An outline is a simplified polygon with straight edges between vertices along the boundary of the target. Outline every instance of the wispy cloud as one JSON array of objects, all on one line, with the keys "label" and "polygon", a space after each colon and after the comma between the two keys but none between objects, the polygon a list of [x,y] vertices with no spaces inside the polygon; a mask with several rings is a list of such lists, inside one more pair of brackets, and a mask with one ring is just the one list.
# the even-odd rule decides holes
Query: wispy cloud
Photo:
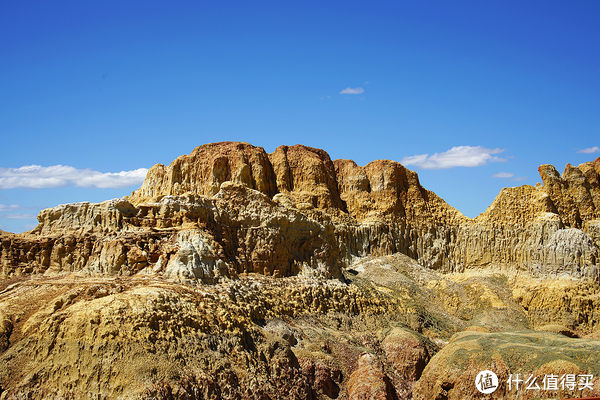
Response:
[{"label": "wispy cloud", "polygon": [[14,211],[23,210],[21,206],[13,204],[10,205],[0,204],[0,219],[31,219],[35,218],[35,215],[28,213],[20,213]]},{"label": "wispy cloud", "polygon": [[18,213],[14,214],[7,214],[2,216],[3,218],[10,219],[30,219],[35,218],[35,215],[34,214],[22,213]]},{"label": "wispy cloud", "polygon": [[405,165],[413,165],[425,169],[444,169],[456,167],[475,167],[484,165],[490,162],[495,162],[506,161],[506,159],[494,155],[505,151],[499,148],[491,149],[480,146],[456,146],[444,152],[440,153],[415,155],[403,158],[400,162]]},{"label": "wispy cloud", "polygon": [[4,212],[19,209],[17,208],[21,208],[17,205],[13,204],[10,205],[0,204],[0,212]]},{"label": "wispy cloud", "polygon": [[351,87],[347,87],[339,92],[339,94],[346,95],[355,95],[362,94],[365,92],[364,88],[360,87],[353,88]]},{"label": "wispy cloud", "polygon": [[73,185],[81,187],[114,188],[124,187],[139,184],[143,181],[148,169],[142,168],[128,171],[112,172],[101,172],[90,169],[78,169],[70,166],[60,165],[49,166],[29,165],[16,168],[0,168],[0,189],[25,188],[31,188],[35,189],[44,188],[49,188]]},{"label": "wispy cloud", "polygon": [[506,172],[499,172],[497,173],[492,175],[492,177],[497,178],[505,179],[512,178],[514,177],[514,173]]},{"label": "wispy cloud", "polygon": [[594,147],[590,147],[578,150],[577,153],[588,154],[592,154],[600,152],[600,147],[596,146],[592,146]]}]

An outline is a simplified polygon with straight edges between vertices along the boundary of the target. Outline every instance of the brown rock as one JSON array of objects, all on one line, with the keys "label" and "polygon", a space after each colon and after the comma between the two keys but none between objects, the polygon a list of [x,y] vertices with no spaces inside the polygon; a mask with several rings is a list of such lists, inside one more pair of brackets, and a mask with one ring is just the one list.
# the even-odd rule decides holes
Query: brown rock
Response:
[{"label": "brown rock", "polygon": [[385,354],[385,361],[394,368],[397,374],[406,380],[414,382],[419,379],[423,370],[431,357],[430,351],[422,338],[406,329],[400,328],[394,328],[388,334],[382,342],[381,347]]},{"label": "brown rock", "polygon": [[262,148],[239,142],[222,142],[203,145],[198,147],[189,155],[180,156],[167,167],[159,163],[150,169],[142,186],[132,194],[131,198],[134,203],[138,203],[159,198],[166,195],[177,195],[189,193],[211,196],[219,192],[220,184],[226,181],[231,181],[259,191],[271,197],[276,193],[276,184],[273,170],[266,153]]},{"label": "brown rock", "polygon": [[13,324],[11,320],[0,312],[0,354],[7,349],[10,343],[9,339],[11,335],[13,327]]},{"label": "brown rock", "polygon": [[342,199],[346,202],[349,213],[360,220],[369,217],[378,217],[389,215],[411,221],[430,222],[443,222],[448,223],[465,218],[458,211],[448,205],[433,193],[426,190],[421,186],[417,174],[407,169],[397,162],[388,160],[376,160],[363,167],[359,167],[353,160],[335,160],[335,165]]},{"label": "brown rock", "polygon": [[340,389],[338,385],[339,379],[341,375],[339,370],[333,370],[323,365],[318,364],[315,369],[315,374],[314,387],[319,391],[325,395],[330,398],[337,398],[340,391]]},{"label": "brown rock", "polygon": [[304,368],[304,373],[308,376],[313,387],[315,388],[317,392],[321,393],[329,398],[338,398],[340,391],[339,383],[342,377],[341,370],[327,366],[319,362],[308,361]]},{"label": "brown rock", "polygon": [[329,155],[323,150],[301,145],[293,146],[279,146],[269,157],[274,169],[277,180],[277,187],[279,192],[287,194],[293,198],[297,204],[307,203],[314,207],[325,209],[331,208],[340,209],[344,208],[339,195],[335,169]]},{"label": "brown rock", "polygon": [[[440,350],[430,361],[414,389],[414,400],[444,399],[453,400],[476,398],[484,398],[474,385],[477,374],[483,370],[492,370],[498,377],[499,381],[497,389],[493,394],[493,398],[515,398],[517,392],[514,386],[510,387],[507,382],[510,374],[528,377],[532,374],[537,377],[541,388],[544,374],[555,374],[559,377],[565,373],[588,373],[596,376],[598,369],[598,358],[600,354],[597,349],[600,345],[598,341],[581,342],[580,339],[572,339],[553,333],[525,331],[492,333],[463,332],[453,336],[449,344]],[[555,392],[542,392],[550,398],[560,398],[598,395],[598,390],[594,383],[594,389],[578,393],[565,391]],[[541,392],[532,390],[521,390],[518,396],[527,399],[539,398]],[[586,367],[580,369],[577,364]]]},{"label": "brown rock", "polygon": [[[551,165],[543,165],[539,168],[540,174],[544,183],[544,190],[550,197],[555,207],[563,222],[567,225],[576,228],[581,228],[583,221],[595,219],[599,218],[599,210],[598,195],[600,195],[600,188],[598,185],[598,173],[591,163],[587,163],[576,168],[568,163],[561,177]],[[583,171],[587,172],[585,175]]]},{"label": "brown rock", "polygon": [[394,398],[393,389],[388,379],[384,373],[382,365],[380,361],[372,354],[366,353],[359,356],[357,369],[351,374],[347,383],[348,397],[349,400],[391,400]]}]

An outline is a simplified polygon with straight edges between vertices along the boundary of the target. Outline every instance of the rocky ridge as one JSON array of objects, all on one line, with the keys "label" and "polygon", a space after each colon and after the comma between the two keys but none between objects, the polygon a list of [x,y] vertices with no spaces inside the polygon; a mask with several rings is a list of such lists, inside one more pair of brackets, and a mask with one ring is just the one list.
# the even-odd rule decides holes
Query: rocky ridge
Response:
[{"label": "rocky ridge", "polygon": [[[339,277],[341,267],[349,264],[354,257],[403,253],[415,259],[425,266],[445,272],[460,272],[470,268],[497,266],[525,269],[537,274],[598,278],[597,260],[600,241],[600,160],[574,167],[568,164],[562,176],[550,165],[540,166],[543,185],[503,189],[489,208],[475,219],[466,218],[436,195],[421,186],[416,173],[393,161],[379,160],[362,167],[349,160],[331,160],[323,150],[302,146],[280,146],[271,154],[246,143],[223,142],[201,146],[167,166],[159,164],[150,169],[142,186],[129,197],[97,204],[82,203],[63,205],[39,213],[39,226],[29,233],[15,236],[2,234],[2,276],[10,276],[33,272],[76,270],[124,275],[146,272],[165,273],[167,265],[185,265],[188,271],[168,275],[209,280],[224,274],[255,272],[279,276],[289,276],[303,273]],[[196,236],[197,247],[181,237]]]}]

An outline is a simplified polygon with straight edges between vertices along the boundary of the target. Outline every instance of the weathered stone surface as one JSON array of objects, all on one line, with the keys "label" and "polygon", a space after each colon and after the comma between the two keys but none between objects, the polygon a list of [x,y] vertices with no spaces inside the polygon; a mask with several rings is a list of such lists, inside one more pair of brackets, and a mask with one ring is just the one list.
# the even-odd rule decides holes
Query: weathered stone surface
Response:
[{"label": "weathered stone surface", "polygon": [[137,211],[133,205],[126,200],[122,199],[115,199],[96,204],[86,202],[60,205],[53,208],[42,210],[38,216],[39,225],[32,232],[33,234],[48,235],[55,233],[63,233],[82,234],[94,232],[107,233],[119,231],[123,228],[123,218],[132,217],[136,215]]},{"label": "weathered stone surface", "polygon": [[[96,393],[98,398],[169,398],[168,393],[179,393],[177,399],[192,391],[205,398],[243,399],[264,398],[278,399],[351,398],[350,388],[361,394],[367,390],[363,376],[376,381],[368,390],[382,388],[397,399],[411,399],[413,382],[425,363],[452,334],[473,325],[489,331],[532,328],[541,329],[548,324],[563,325],[583,336],[600,323],[597,313],[600,289],[591,283],[564,278],[560,285],[552,286],[554,280],[496,273],[443,274],[426,268],[402,254],[365,258],[353,264],[344,282],[303,277],[275,278],[258,274],[241,275],[236,279],[224,279],[209,285],[183,285],[155,275],[109,276],[56,275],[15,278],[0,287],[0,320],[10,322],[2,333],[4,352],[0,351],[0,384],[9,396],[66,397],[83,392]],[[376,362],[358,365],[361,353],[377,354]],[[186,237],[187,242],[194,244],[202,238]]]},{"label": "weathered stone surface", "polygon": [[279,146],[269,157],[276,175],[278,192],[290,195],[295,201],[297,205],[305,204],[311,207],[326,209],[330,208],[339,209],[344,208],[338,192],[338,185],[334,166],[328,154],[323,150],[301,145],[293,146]]},{"label": "weathered stone surface", "polygon": [[158,163],[148,171],[147,177],[142,186],[131,195],[132,202],[138,203],[168,195],[178,195],[189,193],[210,196],[216,194],[219,190],[222,182],[231,181],[272,196],[276,193],[276,185],[274,173],[267,154],[262,148],[239,142],[219,142],[197,147],[191,154],[182,156],[173,161],[168,167]]},{"label": "weathered stone surface", "polygon": [[428,191],[421,186],[417,174],[407,169],[397,162],[388,160],[376,160],[363,167],[359,167],[353,160],[335,160],[335,165],[342,199],[346,202],[349,213],[359,220],[382,217],[386,215],[412,222],[449,224],[467,220],[462,214],[447,204],[432,192]]},{"label": "weathered stone surface", "polygon": [[[125,200],[117,202],[112,201],[93,205],[85,203],[70,207],[60,206],[56,209],[43,210],[41,221],[49,221],[50,228],[43,222],[33,235],[4,235],[2,243],[2,257],[3,275],[7,276],[31,272],[45,272],[82,271],[99,274],[128,275],[139,273],[160,273],[168,277],[189,281],[193,278],[209,281],[219,276],[234,276],[238,273],[255,272],[278,276],[286,276],[302,273],[339,277],[341,265],[333,225],[326,217],[319,222],[293,209],[285,209],[260,192],[226,181],[218,193],[210,198],[193,195],[177,196],[165,196],[157,202],[134,206]],[[98,216],[91,220],[80,218],[81,214]]]},{"label": "weathered stone surface", "polygon": [[[153,166],[142,186],[129,197],[98,203],[67,204],[40,212],[38,228],[23,234],[0,233],[0,398],[72,398],[83,392],[95,398],[327,399],[332,398],[476,398],[471,375],[485,366],[496,371],[502,379],[520,369],[539,373],[596,371],[595,349],[600,321],[599,251],[600,241],[600,159],[574,167],[568,164],[561,176],[552,166],[540,166],[543,184],[503,189],[485,213],[470,220],[421,185],[416,173],[391,160],[377,160],[362,167],[349,160],[332,160],[325,151],[300,145],[279,147],[271,154],[245,143],[224,142],[204,145],[166,165]],[[530,350],[535,356],[518,361],[520,350]]]},{"label": "weathered stone surface", "polygon": [[387,360],[394,368],[396,373],[406,380],[414,382],[419,379],[423,370],[431,357],[429,346],[426,344],[426,340],[409,330],[402,328],[393,328],[385,337],[381,345]]},{"label": "weathered stone surface", "polygon": [[[393,161],[379,160],[362,167],[349,160],[332,161],[325,151],[300,145],[279,147],[270,156],[261,148],[244,143],[225,142],[198,146],[190,155],[179,157],[168,167],[158,165],[151,169],[142,187],[128,199],[117,199],[97,204],[83,203],[65,205],[42,211],[39,216],[40,225],[28,235],[14,236],[2,233],[2,270],[4,276],[22,273],[86,269],[90,271],[127,274],[163,270],[171,255],[182,246],[176,231],[197,229],[212,242],[211,262],[227,265],[228,273],[259,272],[284,276],[310,271],[331,276],[339,275],[340,262],[347,265],[354,257],[403,253],[419,261],[422,265],[446,272],[493,266],[523,269],[542,275],[598,278],[600,224],[598,207],[600,203],[599,160],[576,167],[568,166],[561,177],[552,166],[540,166],[543,185],[503,189],[486,212],[471,220],[422,187],[416,173]],[[150,235],[163,244],[149,258],[147,249],[129,240]],[[209,280],[212,273],[199,275]]]},{"label": "weathered stone surface", "polygon": [[13,325],[11,320],[6,316],[0,312],[0,353],[7,349],[10,344],[10,338],[12,331]]},{"label": "weathered stone surface", "polygon": [[83,392],[95,393],[98,398],[134,398],[145,393],[162,399],[163,390],[182,393],[189,389],[199,391],[206,398],[262,398],[256,394],[262,392],[272,399],[347,398],[346,383],[363,348],[361,336],[389,318],[398,321],[402,318],[403,300],[392,297],[381,297],[369,286],[345,284],[337,280],[320,280],[296,277],[275,279],[259,275],[247,276],[210,285],[195,286],[183,285],[151,277],[83,277],[71,275],[18,280],[0,291],[0,314],[3,320],[13,321],[8,346],[0,354],[0,384],[10,396],[51,397],[69,397]]},{"label": "weathered stone surface", "polygon": [[384,373],[382,364],[373,354],[367,353],[361,355],[358,361],[358,368],[353,372],[348,381],[348,400],[392,400],[394,397],[393,388]]},{"label": "weathered stone surface", "polygon": [[582,222],[600,218],[600,187],[598,183],[598,179],[600,168],[600,158],[591,163],[586,163],[577,167],[567,164],[562,175],[559,175],[552,165],[542,165],[539,169],[544,185],[544,190],[550,197],[554,205],[564,224],[576,228],[581,228]]},{"label": "weathered stone surface", "polygon": [[[483,370],[491,370],[499,377],[499,385],[492,397],[506,399],[513,398],[534,399],[542,395],[548,398],[586,397],[596,396],[600,393],[598,376],[600,363],[600,341],[582,341],[578,339],[571,339],[555,333],[524,331],[508,333],[484,333],[470,331],[456,334],[447,345],[432,358],[414,389],[414,400],[426,400],[440,398],[451,400],[485,398],[476,388],[475,380],[478,373]],[[558,391],[525,390],[522,386],[517,393],[515,386],[509,387],[507,382],[511,374],[519,374],[524,381],[532,374],[537,377],[540,390],[543,386],[544,374],[553,374],[559,378],[565,373],[574,374],[594,374],[593,388],[580,391],[578,387],[573,390],[559,388]]]}]

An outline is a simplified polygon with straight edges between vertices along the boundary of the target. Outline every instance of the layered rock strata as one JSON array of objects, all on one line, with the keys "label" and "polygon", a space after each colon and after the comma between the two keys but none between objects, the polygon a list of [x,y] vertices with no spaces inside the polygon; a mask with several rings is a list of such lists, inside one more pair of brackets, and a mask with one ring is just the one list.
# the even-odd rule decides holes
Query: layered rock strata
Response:
[{"label": "layered rock strata", "polygon": [[129,197],[97,204],[81,203],[65,205],[42,211],[38,217],[40,225],[28,234],[18,235],[2,234],[2,276],[9,276],[34,272],[83,270],[88,272],[128,275],[139,273],[158,273],[187,280],[208,280],[244,272],[255,272],[279,276],[288,276],[303,273],[340,277],[340,267],[357,257],[403,253],[419,261],[422,265],[446,272],[489,266],[501,266],[523,269],[539,274],[597,278],[600,237],[600,159],[574,167],[568,164],[562,176],[549,164],[539,167],[544,184],[503,189],[489,208],[475,219],[466,218],[436,195],[422,187],[416,173],[393,161],[379,160],[362,167],[350,160],[331,160],[325,151],[300,145],[279,147],[272,153],[245,143],[224,142],[201,146],[167,166],[159,164],[151,168],[142,186]]},{"label": "layered rock strata", "polygon": [[185,281],[200,280],[206,281],[221,276],[234,276],[239,273],[255,272],[267,275],[288,276],[303,272],[328,276],[340,276],[339,251],[335,244],[334,227],[326,218],[321,223],[293,209],[282,210],[280,206],[261,193],[226,181],[215,196],[207,197],[191,194],[180,196],[164,196],[157,202],[134,205],[124,200],[111,201],[98,204],[78,203],[42,211],[39,216],[40,224],[32,233],[25,235],[5,235],[2,242],[3,275],[8,276],[32,273],[81,271],[86,273],[116,275],[157,274],[181,278]]},{"label": "layered rock strata", "polygon": [[127,275],[139,273],[159,273],[189,281],[195,279],[211,280],[219,276],[247,272],[286,276],[303,272],[335,277],[354,257],[403,253],[419,261],[422,265],[448,272],[492,265],[515,267],[542,274],[597,278],[598,246],[600,242],[600,188],[599,184],[600,160],[575,167],[568,165],[561,177],[551,165],[540,166],[543,185],[503,189],[487,211],[474,219],[468,219],[420,184],[416,173],[393,161],[379,160],[362,167],[349,160],[332,161],[325,151],[304,146],[281,146],[271,154],[249,144],[224,142],[200,146],[189,155],[180,157],[167,167],[159,164],[151,168],[142,186],[129,197],[97,204],[82,203],[65,205],[42,211],[38,217],[40,225],[27,235],[2,234],[2,276],[35,272],[84,270],[88,272]]}]

